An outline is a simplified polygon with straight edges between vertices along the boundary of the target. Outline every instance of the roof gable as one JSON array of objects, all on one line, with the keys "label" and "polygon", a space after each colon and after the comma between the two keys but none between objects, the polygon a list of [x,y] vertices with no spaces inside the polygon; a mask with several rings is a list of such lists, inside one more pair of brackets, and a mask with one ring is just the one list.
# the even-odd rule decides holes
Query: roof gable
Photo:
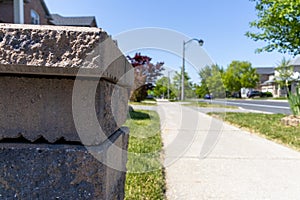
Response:
[{"label": "roof gable", "polygon": [[300,66],[300,56],[298,56],[290,62],[290,65],[293,66]]},{"label": "roof gable", "polygon": [[258,67],[257,69],[256,67],[256,72],[260,75],[270,75],[275,73],[275,67]]},{"label": "roof gable", "polygon": [[96,23],[95,17],[91,16],[77,17],[64,17],[60,15],[56,14],[52,14],[51,17],[52,19],[49,21],[55,25],[62,26],[81,26],[90,27],[97,26]]}]

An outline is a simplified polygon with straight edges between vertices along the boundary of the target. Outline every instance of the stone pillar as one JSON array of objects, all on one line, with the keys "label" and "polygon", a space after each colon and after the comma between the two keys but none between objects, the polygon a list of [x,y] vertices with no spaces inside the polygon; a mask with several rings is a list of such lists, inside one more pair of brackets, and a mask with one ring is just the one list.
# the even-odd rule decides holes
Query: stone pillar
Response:
[{"label": "stone pillar", "polygon": [[0,197],[6,199],[123,199],[127,156],[126,155],[128,140],[128,129],[122,126],[126,120],[129,89],[132,84],[133,76],[131,66],[104,30],[96,28],[89,28],[46,26],[16,25],[0,24],[0,31],[0,174]]}]

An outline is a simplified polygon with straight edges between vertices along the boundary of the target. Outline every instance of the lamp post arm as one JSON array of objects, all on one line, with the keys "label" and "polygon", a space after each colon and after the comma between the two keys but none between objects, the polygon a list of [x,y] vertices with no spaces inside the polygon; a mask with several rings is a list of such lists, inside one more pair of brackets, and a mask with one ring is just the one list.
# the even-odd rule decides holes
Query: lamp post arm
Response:
[{"label": "lamp post arm", "polygon": [[204,41],[200,39],[194,38],[193,38],[185,42],[184,40],[184,45],[185,45],[193,41],[197,41],[200,45],[201,47],[203,45]]},{"label": "lamp post arm", "polygon": [[184,86],[185,88],[184,84],[185,66],[185,49],[186,44],[190,43],[188,42],[196,41],[198,42],[200,46],[202,46],[204,42],[202,39],[199,39],[193,38],[185,42],[184,40],[183,43],[183,55],[182,53],[183,57],[182,59],[183,61],[182,65],[181,80],[181,100],[184,100],[185,99],[185,95],[184,93],[185,89]]}]

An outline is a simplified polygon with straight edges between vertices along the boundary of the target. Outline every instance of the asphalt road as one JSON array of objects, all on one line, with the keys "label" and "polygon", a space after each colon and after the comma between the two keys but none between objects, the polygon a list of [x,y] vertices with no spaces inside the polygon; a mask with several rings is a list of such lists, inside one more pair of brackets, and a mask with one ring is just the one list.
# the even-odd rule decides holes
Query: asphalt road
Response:
[{"label": "asphalt road", "polygon": [[236,106],[240,107],[244,109],[251,110],[261,111],[263,112],[274,113],[291,114],[291,113],[288,102],[286,101],[280,101],[272,100],[274,101],[264,100],[255,100],[249,99],[251,100],[246,99],[248,100],[201,100],[199,101],[211,102],[216,104],[220,104],[227,105]]}]

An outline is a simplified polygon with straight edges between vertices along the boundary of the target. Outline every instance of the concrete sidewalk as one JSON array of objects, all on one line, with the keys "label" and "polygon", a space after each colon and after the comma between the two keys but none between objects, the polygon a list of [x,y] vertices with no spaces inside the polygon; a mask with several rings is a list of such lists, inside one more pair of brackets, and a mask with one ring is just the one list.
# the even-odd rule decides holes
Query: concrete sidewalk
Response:
[{"label": "concrete sidewalk", "polygon": [[162,133],[164,145],[167,187],[167,196],[169,200],[178,199],[231,199],[300,199],[300,153],[275,143],[226,124],[222,122],[190,108],[181,105],[177,103],[163,102],[158,102],[158,106],[157,110],[161,118]]}]

